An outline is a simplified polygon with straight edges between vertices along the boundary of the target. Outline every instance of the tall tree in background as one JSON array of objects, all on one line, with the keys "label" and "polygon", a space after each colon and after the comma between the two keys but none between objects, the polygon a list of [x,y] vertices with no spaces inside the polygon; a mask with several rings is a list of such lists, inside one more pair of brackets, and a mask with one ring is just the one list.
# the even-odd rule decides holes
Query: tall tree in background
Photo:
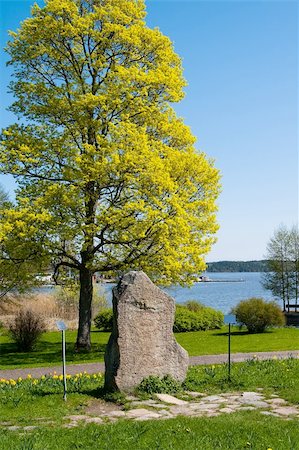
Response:
[{"label": "tall tree in background", "polygon": [[269,272],[264,274],[263,284],[265,288],[271,290],[273,294],[283,300],[283,310],[289,310],[289,305],[293,300],[298,306],[299,288],[299,238],[298,227],[293,227],[289,230],[284,226],[280,226],[274,233],[267,246],[267,255]]},{"label": "tall tree in background", "polygon": [[182,100],[184,83],[180,59],[174,52],[171,41],[157,29],[151,30],[145,25],[145,6],[143,0],[47,0],[44,8],[33,6],[32,17],[24,21],[17,33],[12,33],[8,48],[10,63],[14,69],[14,80],[9,87],[17,99],[10,108],[22,121],[4,129],[0,161],[3,172],[13,174],[19,185],[16,210],[6,211],[2,235],[14,224],[14,233],[28,231],[26,237],[34,239],[37,232],[43,248],[55,262],[56,270],[67,267],[78,271],[80,280],[79,325],[76,345],[78,350],[90,348],[91,307],[93,286],[92,277],[93,273],[118,274],[129,269],[144,269],[155,281],[189,283],[195,275],[205,269],[204,257],[214,242],[216,229],[215,204],[219,191],[219,175],[211,160],[194,149],[195,138],[174,111],[170,104]]}]

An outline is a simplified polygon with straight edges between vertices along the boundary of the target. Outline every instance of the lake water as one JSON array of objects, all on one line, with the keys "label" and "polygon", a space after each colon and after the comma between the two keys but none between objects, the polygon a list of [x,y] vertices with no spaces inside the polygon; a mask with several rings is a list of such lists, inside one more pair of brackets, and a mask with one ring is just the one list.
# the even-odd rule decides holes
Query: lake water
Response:
[{"label": "lake water", "polygon": [[[251,297],[261,297],[267,300],[272,300],[273,296],[270,291],[264,289],[261,283],[262,273],[208,273],[207,276],[215,282],[203,282],[195,283],[191,288],[176,286],[172,286],[164,289],[167,293],[173,297],[177,303],[182,303],[188,300],[195,300],[219,310],[226,314],[241,300],[247,299]],[[111,290],[114,285],[108,284],[103,286],[109,302],[111,302]]]}]

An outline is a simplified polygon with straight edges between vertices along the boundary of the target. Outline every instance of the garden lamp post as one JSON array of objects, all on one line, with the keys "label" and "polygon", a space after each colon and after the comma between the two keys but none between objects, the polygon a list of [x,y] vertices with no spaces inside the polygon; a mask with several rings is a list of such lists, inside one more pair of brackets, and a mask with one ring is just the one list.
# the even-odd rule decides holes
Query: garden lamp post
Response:
[{"label": "garden lamp post", "polygon": [[62,332],[62,353],[63,373],[63,379],[64,393],[63,398],[65,402],[67,398],[66,396],[67,392],[66,379],[66,364],[65,347],[66,349],[65,340],[65,331],[67,328],[66,324],[62,321],[57,321],[56,323],[58,330]]}]

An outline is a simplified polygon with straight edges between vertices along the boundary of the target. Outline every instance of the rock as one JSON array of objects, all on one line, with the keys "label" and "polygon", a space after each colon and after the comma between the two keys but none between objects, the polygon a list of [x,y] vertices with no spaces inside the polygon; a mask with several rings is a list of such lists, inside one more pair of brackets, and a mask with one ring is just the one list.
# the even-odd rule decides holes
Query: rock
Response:
[{"label": "rock", "polygon": [[191,397],[195,398],[200,397],[204,397],[206,394],[200,392],[190,391],[186,391],[186,395],[187,394]]},{"label": "rock", "polygon": [[116,411],[111,411],[109,414],[110,416],[115,417],[125,417],[125,415],[126,415],[124,411],[114,410]]},{"label": "rock", "polygon": [[220,409],[219,412],[223,413],[230,414],[234,412],[235,412],[235,410],[231,408],[227,407],[224,407]]},{"label": "rock", "polygon": [[84,421],[87,423],[103,423],[103,419],[99,417],[91,417],[87,419]]},{"label": "rock", "polygon": [[64,419],[70,419],[72,421],[76,421],[85,420],[89,418],[91,416],[83,415],[69,415],[64,417],[66,418]]},{"label": "rock", "polygon": [[188,405],[188,402],[177,398],[168,394],[157,393],[156,396],[159,400],[169,404],[178,405]]},{"label": "rock", "polygon": [[213,402],[217,401],[215,402],[220,401],[218,402],[222,401],[222,398],[220,396],[216,395],[210,395],[212,396],[207,396],[202,399],[203,400],[206,402]]},{"label": "rock", "polygon": [[297,406],[285,406],[283,407],[279,407],[275,408],[273,412],[281,416],[299,415],[299,410],[295,407]]},{"label": "rock", "polygon": [[126,415],[126,417],[136,419],[142,419],[149,418],[153,419],[161,417],[158,413],[145,409],[140,408],[138,409],[133,409],[128,411]]},{"label": "rock", "polygon": [[108,343],[105,358],[105,389],[109,391],[121,390],[130,391],[140,383],[142,379],[152,375],[161,377],[168,374],[179,381],[183,381],[186,375],[189,359],[187,352],[176,342],[172,330],[174,321],[175,303],[173,299],[152,283],[145,273],[132,271],[124,275],[113,291],[113,299],[114,319],[113,330]]}]

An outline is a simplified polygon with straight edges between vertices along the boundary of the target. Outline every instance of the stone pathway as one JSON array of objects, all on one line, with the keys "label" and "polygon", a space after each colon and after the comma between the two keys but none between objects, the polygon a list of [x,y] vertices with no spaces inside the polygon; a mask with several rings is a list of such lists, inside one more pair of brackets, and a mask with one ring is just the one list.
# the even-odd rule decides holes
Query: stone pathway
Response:
[{"label": "stone pathway", "polygon": [[[55,371],[58,375],[62,373],[62,367],[60,366],[45,367],[35,368],[15,369],[0,370],[0,378],[17,380],[19,377],[26,378],[28,374],[31,374],[33,378],[38,378],[44,375],[53,374]],[[299,350],[294,350],[290,351],[261,352],[239,353],[231,353],[231,362],[240,362],[255,358],[255,359],[260,360],[275,358],[281,359],[290,357],[299,358]],[[103,363],[86,363],[82,364],[67,364],[67,374],[74,375],[84,371],[91,374],[94,373],[104,372],[105,368]],[[212,355],[194,356],[189,358],[189,365],[199,365],[220,364],[228,361],[228,354],[219,354],[217,355]]]},{"label": "stone pathway", "polygon": [[[152,399],[145,400],[141,400],[133,396],[128,396],[126,406],[121,406],[95,398],[92,403],[87,407],[84,414],[72,415],[65,416],[62,422],[62,427],[67,428],[71,428],[90,423],[101,424],[114,422],[120,419],[126,419],[136,421],[142,421],[160,419],[171,419],[179,416],[196,417],[213,417],[223,414],[231,414],[238,411],[244,411],[259,410],[262,415],[269,415],[284,419],[299,418],[299,406],[289,404],[288,402],[274,394],[267,398],[261,391],[258,392],[243,392],[223,393],[215,395],[208,395],[198,392],[187,392],[180,398],[166,394],[154,394]],[[0,427],[13,431],[31,431],[43,425],[51,425],[54,423],[43,417],[33,420],[33,424],[29,426],[19,426],[8,421],[0,422]]]},{"label": "stone pathway", "polygon": [[270,415],[286,419],[290,418],[299,417],[299,407],[290,404],[276,395],[271,395],[268,399],[260,392],[245,392],[223,393],[215,395],[206,395],[199,392],[186,392],[184,396],[180,398],[166,394],[157,394],[153,396],[154,398],[147,400],[141,400],[132,396],[128,397],[128,403],[125,408],[117,407],[111,410],[111,403],[107,412],[103,407],[103,403],[100,400],[100,412],[98,415],[95,403],[91,411],[92,415],[88,415],[88,408],[85,415],[66,416],[64,427],[70,428],[78,426],[81,423],[102,423],[113,422],[121,418],[139,421],[158,419],[170,419],[178,416],[199,417],[213,417],[222,414],[230,414],[239,411],[254,410],[258,409],[264,415]]}]

